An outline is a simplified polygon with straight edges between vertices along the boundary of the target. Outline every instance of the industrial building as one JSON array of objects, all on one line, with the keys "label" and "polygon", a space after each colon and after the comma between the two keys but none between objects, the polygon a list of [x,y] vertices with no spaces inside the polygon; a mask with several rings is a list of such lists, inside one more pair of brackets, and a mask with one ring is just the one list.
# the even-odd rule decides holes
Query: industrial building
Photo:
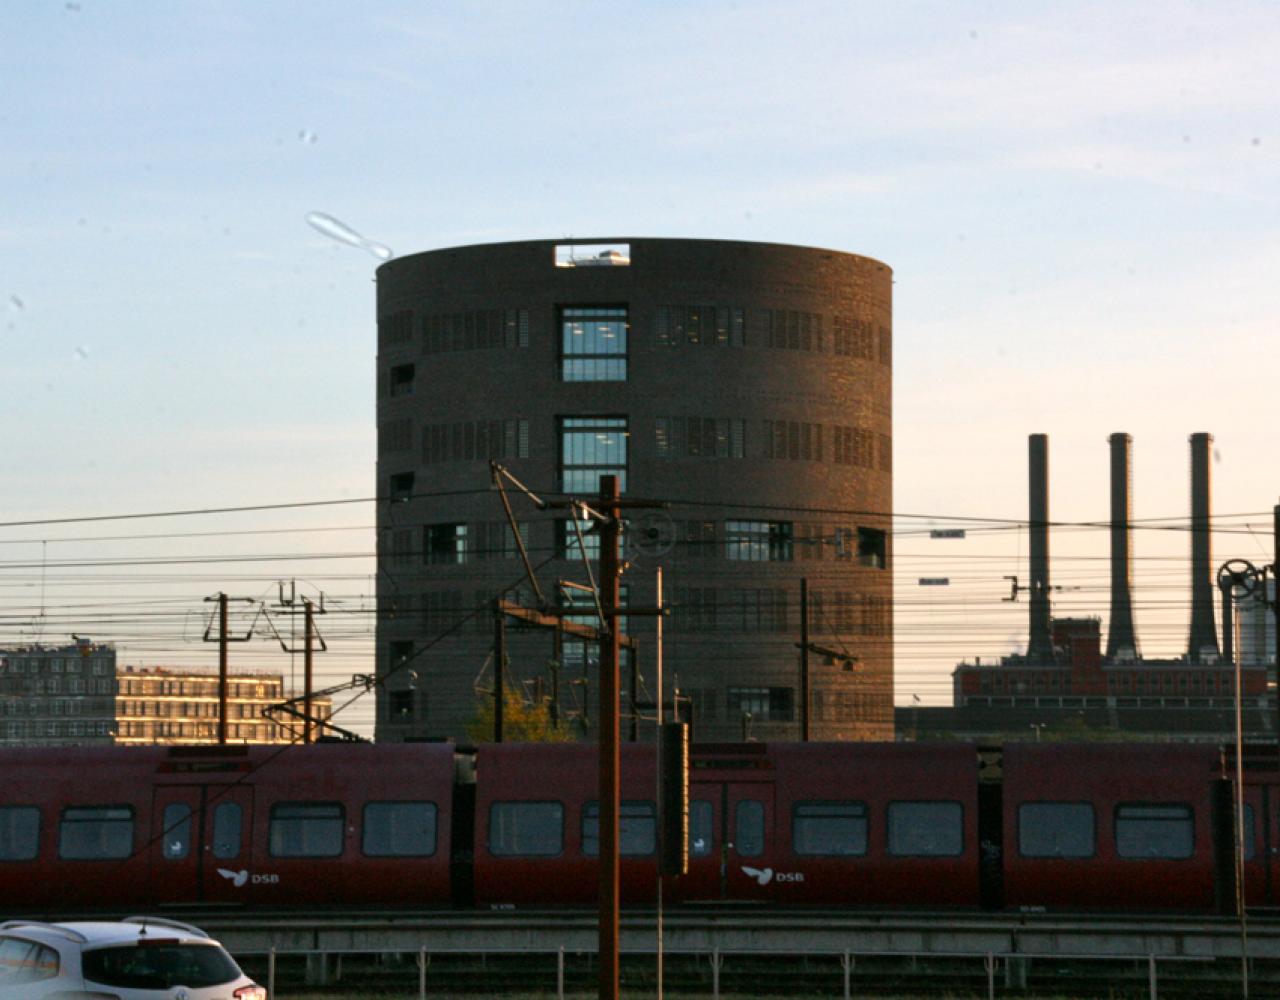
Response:
[{"label": "industrial building", "polygon": [[[1161,739],[1217,740],[1234,733],[1235,675],[1232,629],[1220,645],[1214,607],[1220,599],[1212,553],[1210,461],[1212,438],[1207,432],[1190,435],[1190,578],[1191,612],[1186,652],[1178,658],[1145,658],[1141,653],[1133,616],[1131,438],[1119,432],[1110,436],[1111,504],[1110,533],[1111,567],[1110,614],[1106,648],[1103,653],[1100,618],[1053,618],[1050,606],[1048,440],[1044,434],[1029,438],[1029,520],[1030,536],[1029,640],[1026,654],[1002,657],[996,662],[960,663],[953,672],[953,709],[898,710],[902,731],[973,739],[1011,733],[1024,737],[1049,726],[1060,736],[1064,730]],[[1257,594],[1240,604],[1241,697],[1245,731],[1275,739],[1274,615]]]},{"label": "industrial building", "polygon": [[[117,654],[113,646],[84,639],[64,646],[33,645],[0,649],[0,743],[11,745],[132,744],[193,744],[217,742],[218,731],[219,679],[216,674],[158,667],[117,669]],[[287,698],[281,674],[231,673],[228,678],[227,741],[240,744],[288,743],[298,738],[295,731],[264,715],[262,710]],[[328,698],[313,699],[313,716],[327,718],[332,708]]]},{"label": "industrial building", "polygon": [[[617,476],[625,499],[646,498],[667,506],[630,512],[624,534],[623,602],[640,610],[656,606],[656,570],[664,573],[666,701],[676,686],[690,707],[697,738],[796,738],[802,714],[799,660],[801,580],[808,581],[809,641],[829,654],[811,656],[809,718],[813,739],[892,738],[892,557],[891,270],[873,259],[835,251],[773,244],[681,239],[595,239],[467,246],[403,256],[378,268],[378,508],[377,739],[463,736],[494,685],[495,597],[584,624],[594,621],[582,545],[595,573],[598,535],[569,516],[565,499],[598,497],[601,475]],[[509,623],[507,674],[520,697],[550,704],[555,722],[590,735],[597,688],[596,651],[590,643]],[[635,614],[623,627],[637,644],[622,668],[624,722],[655,699],[655,617]],[[545,507],[500,473],[534,575],[531,582],[493,480],[490,462],[499,463]]]}]

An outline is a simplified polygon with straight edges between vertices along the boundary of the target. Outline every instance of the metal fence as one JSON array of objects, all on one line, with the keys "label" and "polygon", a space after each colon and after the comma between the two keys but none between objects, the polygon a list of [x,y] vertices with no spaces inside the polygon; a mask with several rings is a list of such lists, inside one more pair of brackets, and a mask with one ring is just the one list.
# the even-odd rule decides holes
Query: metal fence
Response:
[{"label": "metal fence", "polygon": [[[722,973],[728,960],[747,958],[830,958],[842,973],[844,1000],[854,998],[859,962],[879,960],[932,963],[944,958],[963,970],[971,962],[975,982],[984,978],[987,1000],[1006,995],[1027,996],[1029,971],[1034,961],[1058,963],[1073,961],[1102,964],[1123,963],[1146,970],[1146,989],[1149,1000],[1158,1000],[1162,970],[1168,975],[1170,966],[1189,963],[1212,964],[1216,960],[1209,956],[1140,954],[1076,955],[1018,952],[977,954],[973,952],[824,950],[800,952],[762,949],[713,949],[708,950],[666,950],[667,957],[684,956],[708,963],[711,1000],[721,1000]],[[271,1000],[287,1000],[288,994],[277,994],[277,960],[302,957],[306,964],[308,984],[327,985],[341,980],[344,956],[387,956],[387,949],[271,949],[267,951],[238,951],[238,957],[267,958],[267,987]],[[594,956],[594,952],[568,951],[564,945],[552,952],[540,949],[496,949],[490,950],[429,948],[423,944],[416,953],[399,951],[391,953],[411,957],[416,966],[419,1000],[427,998],[432,956],[517,956],[535,961],[546,959],[548,974],[553,960],[555,967],[555,994],[561,1000],[566,997],[566,956]],[[656,957],[654,951],[623,950],[623,955]],[[1130,975],[1129,988],[1140,986]],[[1249,996],[1242,981],[1240,996]]]}]

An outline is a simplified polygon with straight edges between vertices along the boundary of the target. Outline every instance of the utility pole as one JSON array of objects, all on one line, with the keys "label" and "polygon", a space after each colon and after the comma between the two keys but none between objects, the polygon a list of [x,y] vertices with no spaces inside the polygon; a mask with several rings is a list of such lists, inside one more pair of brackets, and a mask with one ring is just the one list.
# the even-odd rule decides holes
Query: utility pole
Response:
[{"label": "utility pole", "polygon": [[303,597],[304,611],[304,711],[306,718],[304,725],[304,744],[312,743],[312,701],[313,679],[313,605],[309,598]]},{"label": "utility pole", "polygon": [[[801,639],[795,645],[800,651],[800,739],[807,743],[811,738],[810,724],[811,712],[810,654],[815,653],[827,658],[827,662],[839,661],[847,671],[861,665],[860,659],[846,651],[837,650],[811,641],[809,626],[809,599],[807,578],[802,577],[800,581],[800,617]],[[746,740],[749,729],[748,722],[744,719],[743,739]]]},{"label": "utility pole", "polygon": [[[304,642],[301,650],[287,642],[276,628],[269,613],[266,619],[285,653],[294,654],[301,651],[304,657],[303,711],[303,743],[311,743],[322,726],[317,726],[313,714],[313,665],[317,639],[320,653],[327,651],[327,644],[315,624],[315,614],[325,614],[324,595],[321,591],[318,605],[306,597],[302,597],[304,626]],[[290,597],[284,598],[284,585],[282,580],[279,585],[278,610],[296,616],[296,581],[291,582]],[[294,634],[291,628],[291,639]]]},{"label": "utility pole", "polygon": [[806,576],[800,579],[800,623],[801,627],[800,678],[800,708],[801,740],[807,743],[810,739],[810,685],[808,583]]},{"label": "utility pole", "polygon": [[253,627],[243,636],[235,637],[228,635],[228,601],[233,600],[254,603],[252,598],[229,598],[225,592],[221,592],[203,600],[217,603],[218,636],[216,640],[210,638],[213,627],[212,620],[208,625],[204,634],[204,641],[217,641],[219,645],[218,725],[217,730],[218,744],[225,744],[227,735],[228,665],[228,642],[247,642],[252,637]]},{"label": "utility pole", "polygon": [[[1275,699],[1278,723],[1280,720],[1280,504],[1273,507],[1273,544],[1274,548],[1272,570],[1273,590],[1271,607],[1273,614],[1275,633],[1275,651],[1273,663],[1273,670],[1276,681]],[[1263,634],[1263,657],[1265,663],[1265,628]],[[1265,603],[1267,595],[1264,581],[1262,595]],[[1276,732],[1280,735],[1280,724]]]},{"label": "utility pole", "polygon": [[599,746],[599,831],[601,888],[599,910],[599,1000],[617,1000],[619,988],[619,928],[620,874],[618,846],[620,791],[619,710],[618,700],[619,658],[620,653],[618,611],[620,591],[618,548],[621,522],[621,508],[618,478],[611,475],[600,478],[603,520],[600,526],[600,599],[605,615],[606,634],[601,637],[600,650]]},{"label": "utility pole", "polygon": [[494,702],[494,743],[503,743],[506,643],[505,615],[501,598],[495,598],[494,645],[494,677],[495,681]]}]

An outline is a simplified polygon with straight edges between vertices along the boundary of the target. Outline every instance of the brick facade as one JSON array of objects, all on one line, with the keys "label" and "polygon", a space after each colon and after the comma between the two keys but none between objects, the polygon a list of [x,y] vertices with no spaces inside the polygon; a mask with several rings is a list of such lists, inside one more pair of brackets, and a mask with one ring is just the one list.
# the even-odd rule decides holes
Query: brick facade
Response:
[{"label": "brick facade", "polygon": [[[492,614],[482,608],[498,590],[521,582],[522,570],[496,494],[488,490],[491,456],[538,494],[557,499],[562,488],[562,418],[626,419],[599,430],[610,448],[626,433],[626,495],[669,501],[648,551],[631,541],[623,584],[632,606],[653,606],[654,567],[663,566],[668,604],[665,677],[694,698],[696,738],[794,738],[798,733],[799,580],[810,580],[812,641],[847,652],[858,661],[853,670],[813,657],[811,730],[815,739],[892,739],[892,568],[891,271],[870,258],[818,249],[725,241],[633,239],[624,243],[629,265],[557,267],[553,240],[435,250],[392,260],[378,270],[378,673],[388,681],[379,691],[377,737],[463,736],[481,688],[491,684]],[[512,500],[543,589],[553,596],[555,579],[586,580],[580,561],[564,557],[563,511],[539,511],[519,494]],[[572,371],[611,371],[610,380],[566,380],[567,308],[625,317],[626,354],[596,354]],[[552,636],[510,628],[511,678],[539,697],[551,691]],[[571,644],[558,683],[565,717],[595,716],[595,670]],[[636,618],[628,630],[641,641],[641,702],[653,700],[653,620]]]}]

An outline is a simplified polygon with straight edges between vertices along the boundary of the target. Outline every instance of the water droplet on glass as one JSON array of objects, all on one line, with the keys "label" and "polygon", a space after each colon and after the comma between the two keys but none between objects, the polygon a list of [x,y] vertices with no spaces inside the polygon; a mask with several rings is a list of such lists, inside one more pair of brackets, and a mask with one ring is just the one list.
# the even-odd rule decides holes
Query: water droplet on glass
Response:
[{"label": "water droplet on glass", "polygon": [[75,354],[79,360],[87,360],[89,353],[88,349],[82,345],[75,348]]},{"label": "water droplet on glass", "polygon": [[1221,463],[1221,454],[1219,448],[1213,448],[1213,456],[1215,463]]},{"label": "water droplet on glass", "polygon": [[299,141],[305,144],[315,144],[318,139],[317,134],[310,130],[306,129],[300,129],[297,134]]},{"label": "water droplet on glass", "polygon": [[369,240],[341,221],[328,214],[319,212],[310,212],[305,216],[306,222],[319,232],[336,240],[365,250],[381,260],[390,260],[394,253],[385,245]]},{"label": "water droplet on glass", "polygon": [[1251,141],[1251,145],[1256,146],[1260,146],[1262,140],[1258,137],[1253,137]]},{"label": "water droplet on glass", "polygon": [[82,8],[82,4],[75,2],[68,2],[64,5],[66,10],[75,12],[79,12]]},{"label": "water droplet on glass", "polygon": [[25,303],[20,297],[15,294],[10,296],[10,302],[17,308],[21,310],[25,308]]}]

